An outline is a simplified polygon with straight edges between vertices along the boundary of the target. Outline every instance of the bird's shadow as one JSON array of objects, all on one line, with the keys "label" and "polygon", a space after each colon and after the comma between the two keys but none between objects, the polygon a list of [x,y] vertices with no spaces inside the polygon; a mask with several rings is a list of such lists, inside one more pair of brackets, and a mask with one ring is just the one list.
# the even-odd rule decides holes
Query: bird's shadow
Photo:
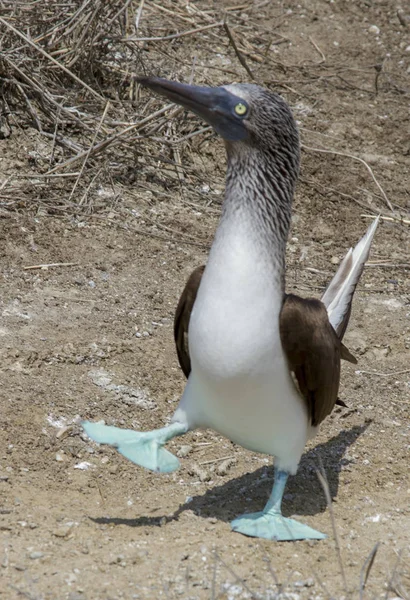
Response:
[{"label": "bird's shadow", "polygon": [[[182,504],[173,514],[151,517],[147,516],[133,519],[103,517],[91,518],[95,523],[102,524],[126,525],[131,527],[152,526],[160,526],[169,521],[177,520],[183,512],[189,510],[202,517],[212,517],[226,522],[244,512],[253,512],[261,510],[267,501],[273,482],[273,467],[264,466],[252,472],[230,480],[223,484],[214,486],[201,495],[194,496],[190,502]],[[349,464],[349,460],[344,457],[345,451],[364,433],[371,421],[341,432],[326,442],[318,445],[306,452],[302,457],[296,476],[290,477],[284,494],[283,509],[284,515],[313,515],[326,511],[327,503],[324,491],[316,473],[323,465],[332,499],[337,497],[340,471]]]}]

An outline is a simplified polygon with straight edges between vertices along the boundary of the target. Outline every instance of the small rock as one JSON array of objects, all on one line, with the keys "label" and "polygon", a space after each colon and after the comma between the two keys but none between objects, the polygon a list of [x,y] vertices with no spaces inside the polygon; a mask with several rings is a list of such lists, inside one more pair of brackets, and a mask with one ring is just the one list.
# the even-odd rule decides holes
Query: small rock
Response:
[{"label": "small rock", "polygon": [[56,453],[55,458],[57,462],[64,462],[65,458],[65,457],[64,453],[60,452],[62,453]]},{"label": "small rock", "polygon": [[65,525],[60,527],[52,532],[52,534],[56,537],[62,538],[66,538],[71,532],[73,529],[73,524],[69,524],[71,525]]},{"label": "small rock", "polygon": [[217,467],[216,469],[216,473],[221,476],[222,476],[226,475],[229,469],[236,463],[236,459],[234,458],[228,458],[220,463]]},{"label": "small rock", "polygon": [[34,551],[29,554],[29,558],[33,560],[40,559],[44,557],[44,553],[40,551]]},{"label": "small rock", "polygon": [[338,257],[334,256],[332,257],[331,258],[331,263],[334,265],[336,265],[340,263],[340,259]]},{"label": "small rock", "polygon": [[197,476],[201,482],[211,481],[211,475],[204,469],[195,464],[194,463],[189,470],[189,474],[195,476]]},{"label": "small rock", "polygon": [[90,468],[92,465],[92,464],[86,461],[84,461],[74,465],[74,469],[82,470],[86,470]]},{"label": "small rock", "polygon": [[379,27],[375,25],[372,25],[368,28],[368,32],[377,35],[380,33],[380,29]]},{"label": "small rock", "polygon": [[56,438],[59,439],[63,439],[68,436],[73,429],[73,426],[71,425],[67,425],[69,426],[64,426],[58,430],[58,431],[56,434]]},{"label": "small rock", "polygon": [[304,587],[313,587],[314,585],[314,580],[313,578],[309,578],[309,579],[297,581],[293,584],[294,586],[299,588]]},{"label": "small rock", "polygon": [[28,523],[26,521],[22,520],[18,521],[17,520],[17,524],[18,524],[22,527],[27,527]]},{"label": "small rock", "polygon": [[192,450],[193,449],[192,445],[182,445],[177,452],[177,456],[181,458],[183,458],[187,456]]}]

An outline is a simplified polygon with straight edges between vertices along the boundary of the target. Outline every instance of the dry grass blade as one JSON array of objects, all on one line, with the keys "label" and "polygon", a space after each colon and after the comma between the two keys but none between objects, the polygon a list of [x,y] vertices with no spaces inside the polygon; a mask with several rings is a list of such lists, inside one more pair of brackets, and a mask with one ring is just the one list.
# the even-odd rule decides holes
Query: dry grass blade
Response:
[{"label": "dry grass blade", "polygon": [[361,569],[360,576],[360,589],[359,593],[360,597],[360,600],[363,600],[363,596],[366,584],[372,568],[380,543],[381,542],[377,542],[366,559]]},{"label": "dry grass blade", "polygon": [[324,469],[322,461],[320,459],[320,470],[315,470],[320,483],[324,491],[325,495],[330,514],[335,544],[336,551],[341,575],[344,587],[346,594],[348,594],[348,590],[346,577],[342,558],[340,544],[336,524],[331,496],[329,486]]},{"label": "dry grass blade", "polygon": [[60,262],[58,263],[48,263],[33,265],[23,267],[23,270],[32,270],[45,269],[59,267],[69,267],[78,265],[78,263],[76,262],[70,262],[62,263],[64,262]]},{"label": "dry grass blade", "polygon": [[370,174],[374,182],[378,188],[382,195],[389,209],[394,212],[393,206],[375,176],[371,168],[366,161],[359,157],[354,155],[334,150],[330,150],[317,148],[313,148],[302,144],[302,149],[312,152],[316,152],[336,155],[352,159],[357,161],[364,165]]},{"label": "dry grass blade", "polygon": [[214,23],[176,34],[171,34],[166,36],[152,37],[144,37],[140,38],[132,36],[126,38],[125,37],[123,41],[143,42],[160,41],[172,40],[191,35],[207,30],[215,28],[220,27],[225,24],[222,22],[217,22],[219,23]]},{"label": "dry grass blade", "polygon": [[309,37],[309,40],[314,47],[317,51],[321,57],[320,61],[317,62],[316,65],[322,64],[322,63],[326,62],[326,58],[323,52],[322,51],[313,39],[312,37]]},{"label": "dry grass blade", "polygon": [[141,0],[140,4],[137,11],[135,19],[135,30],[136,34],[138,33],[140,22],[141,19],[144,6],[145,0]]},{"label": "dry grass blade", "polygon": [[[393,222],[398,222],[403,224],[410,225],[410,219],[406,219],[401,217],[391,216],[392,217],[383,216],[379,215],[381,220]],[[379,216],[375,215],[361,214],[360,216],[364,218],[368,218],[375,219]]]},{"label": "dry grass blade", "polygon": [[372,375],[376,376],[385,377],[396,377],[394,376],[410,373],[410,369],[406,369],[402,370],[396,371],[389,373],[362,370],[356,371],[360,374]]}]

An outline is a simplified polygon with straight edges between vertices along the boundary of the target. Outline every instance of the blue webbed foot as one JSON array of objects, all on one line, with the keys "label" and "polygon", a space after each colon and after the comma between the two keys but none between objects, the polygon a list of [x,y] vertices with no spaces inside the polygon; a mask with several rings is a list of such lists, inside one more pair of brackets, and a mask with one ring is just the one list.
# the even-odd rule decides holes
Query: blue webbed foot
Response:
[{"label": "blue webbed foot", "polygon": [[325,539],[327,536],[295,520],[283,517],[281,513],[281,507],[282,499],[289,473],[279,469],[275,469],[275,479],[272,491],[268,501],[263,511],[249,514],[245,514],[235,519],[231,524],[233,530],[248,536],[280,541],[288,541],[318,539]]},{"label": "blue webbed foot", "polygon": [[187,427],[179,423],[173,423],[167,427],[149,432],[139,432],[128,429],[123,429],[111,426],[107,426],[102,424],[83,421],[81,424],[88,436],[98,443],[112,445],[125,457],[134,463],[153,471],[165,473],[171,472],[177,470],[180,465],[179,459],[163,447],[168,440],[187,431]]},{"label": "blue webbed foot", "polygon": [[231,522],[232,530],[248,536],[262,538],[279,541],[289,541],[315,539],[325,539],[326,535],[290,518],[286,518],[279,514],[273,515],[262,511],[254,513],[245,514],[237,518]]}]

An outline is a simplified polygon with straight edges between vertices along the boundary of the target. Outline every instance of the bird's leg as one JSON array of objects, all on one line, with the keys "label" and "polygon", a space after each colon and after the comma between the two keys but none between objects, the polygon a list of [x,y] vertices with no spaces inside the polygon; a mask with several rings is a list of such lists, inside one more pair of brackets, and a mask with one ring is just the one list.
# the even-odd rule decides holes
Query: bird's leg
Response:
[{"label": "bird's leg", "polygon": [[281,510],[281,505],[284,491],[289,474],[286,471],[275,469],[275,478],[273,488],[268,501],[263,511],[255,513],[243,515],[232,521],[231,525],[233,530],[252,537],[257,537],[281,541],[286,541],[310,539],[322,539],[327,536],[295,520],[283,517]]},{"label": "bird's leg", "polygon": [[180,422],[174,422],[165,427],[147,432],[139,432],[128,429],[123,429],[111,426],[83,421],[82,426],[87,434],[95,441],[102,444],[108,444],[113,446],[124,456],[133,462],[148,469],[158,472],[171,472],[176,470],[180,465],[179,460],[171,453],[163,447],[165,443],[174,437],[182,435],[188,431],[188,425]]}]

